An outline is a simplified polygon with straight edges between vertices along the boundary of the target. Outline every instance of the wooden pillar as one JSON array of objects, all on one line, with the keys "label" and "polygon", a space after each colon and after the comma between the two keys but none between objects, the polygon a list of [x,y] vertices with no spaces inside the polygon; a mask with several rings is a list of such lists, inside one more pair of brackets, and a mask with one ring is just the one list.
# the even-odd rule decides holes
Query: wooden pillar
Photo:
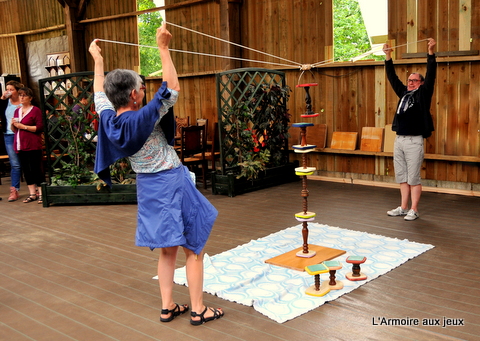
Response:
[{"label": "wooden pillar", "polygon": [[418,27],[417,18],[418,20],[417,11],[417,0],[407,0],[407,30],[406,28],[407,34],[407,53],[413,53],[417,52],[417,44],[415,43],[418,39]]},{"label": "wooden pillar", "polygon": [[472,4],[471,0],[464,0],[458,5],[460,6],[459,11],[459,51],[466,50],[471,50],[471,40],[472,36],[471,32],[472,24]]},{"label": "wooden pillar", "polygon": [[[220,21],[221,25],[220,34],[220,38],[237,44],[241,44],[240,27],[240,7],[241,1],[237,0],[220,0],[220,4],[219,8],[220,14]],[[222,55],[240,58],[242,57],[241,47],[226,43],[222,45]],[[226,70],[240,68],[242,65],[241,61],[230,59],[224,59],[223,69]]]},{"label": "wooden pillar", "polygon": [[17,60],[20,80],[25,86],[29,86],[28,81],[28,71],[26,53],[25,48],[25,44],[23,35],[17,35],[15,36],[15,40],[17,55]]},{"label": "wooden pillar", "polygon": [[78,23],[78,18],[76,14],[77,9],[66,4],[65,5],[64,9],[65,15],[66,32],[68,39],[68,48],[70,55],[70,65],[72,73],[86,71],[86,51],[84,37],[83,26]]}]

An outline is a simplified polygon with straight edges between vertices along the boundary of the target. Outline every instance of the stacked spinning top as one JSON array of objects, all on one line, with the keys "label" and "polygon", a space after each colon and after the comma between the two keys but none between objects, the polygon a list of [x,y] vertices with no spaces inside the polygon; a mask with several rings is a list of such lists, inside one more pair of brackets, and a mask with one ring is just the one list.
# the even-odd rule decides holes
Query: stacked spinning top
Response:
[{"label": "stacked spinning top", "polygon": [[[307,166],[307,154],[315,149],[316,145],[307,144],[307,127],[315,125],[312,123],[300,122],[302,123],[293,123],[292,126],[300,128],[300,144],[292,146],[296,153],[302,153],[302,166],[295,169],[296,174],[302,178],[302,188],[301,195],[303,199],[303,211],[295,214],[295,218],[302,223],[303,249],[295,254],[299,257],[304,257],[309,258],[315,256],[316,252],[308,249],[308,222],[315,219],[316,213],[308,211],[308,199],[309,193],[307,187],[307,176],[313,174],[316,168]],[[309,83],[307,84],[300,84],[296,86],[305,88],[306,96],[305,100],[306,104],[306,113],[300,116],[303,118],[311,118],[319,115],[312,111],[311,100],[309,92],[309,87],[319,85],[316,83]]]}]

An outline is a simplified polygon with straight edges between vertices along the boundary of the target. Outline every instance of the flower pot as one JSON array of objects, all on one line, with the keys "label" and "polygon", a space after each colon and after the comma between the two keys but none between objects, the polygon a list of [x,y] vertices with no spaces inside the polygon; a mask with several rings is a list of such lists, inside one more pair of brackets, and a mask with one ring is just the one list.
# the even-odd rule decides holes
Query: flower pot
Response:
[{"label": "flower pot", "polygon": [[53,186],[43,183],[42,186],[42,191],[43,207],[48,207],[53,204],[55,205],[70,204],[107,204],[130,203],[137,203],[136,188],[136,184],[115,184],[110,188],[103,186],[98,190],[96,185],[79,185],[75,187],[69,186]]},{"label": "flower pot", "polygon": [[243,177],[238,179],[236,174],[230,173],[224,174],[212,173],[212,194],[219,194],[228,195],[229,197],[233,197],[237,195],[277,185],[300,180],[300,178],[295,173],[295,168],[299,166],[293,163],[289,163],[285,165],[268,169],[265,171],[260,173],[257,179],[249,180]]}]

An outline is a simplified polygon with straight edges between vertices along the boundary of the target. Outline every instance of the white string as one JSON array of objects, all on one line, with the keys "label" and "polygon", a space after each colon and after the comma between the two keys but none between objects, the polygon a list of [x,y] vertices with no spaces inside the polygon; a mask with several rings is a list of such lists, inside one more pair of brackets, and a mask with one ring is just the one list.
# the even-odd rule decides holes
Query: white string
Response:
[{"label": "white string", "polygon": [[[303,75],[304,74],[306,70],[303,70],[299,76],[297,82],[297,84],[300,84],[300,80]],[[316,82],[315,76],[311,70],[307,70],[312,74],[315,84]]]},{"label": "white string", "polygon": [[412,42],[399,45],[394,46],[390,47],[393,48],[391,49],[396,48],[409,45],[410,44],[419,43],[424,41],[428,41],[428,38],[427,38],[425,39],[424,39]]},{"label": "white string", "polygon": [[[226,58],[230,59],[260,63],[275,65],[290,67],[292,67],[292,65],[283,64],[279,63],[262,61],[256,60],[247,59],[235,57],[221,55],[217,55],[197,52],[180,50],[176,49],[168,49],[173,52],[178,52],[192,54],[207,56],[221,58]],[[144,45],[132,43],[120,42],[121,41],[107,40],[98,38],[94,40],[100,41],[119,44],[149,48],[153,48],[157,49],[158,47],[154,46]]]},{"label": "white string", "polygon": [[332,58],[330,59],[329,59],[315,63],[316,64],[312,64],[312,67],[316,67],[318,66],[332,63],[335,60]]},{"label": "white string", "polygon": [[[168,22],[164,21],[167,23],[172,26],[187,30],[201,35],[227,43],[239,47],[269,56],[275,58],[283,60],[299,66],[302,66],[302,64],[280,57],[271,54],[258,50],[251,48],[235,43],[219,38],[200,32],[178,25]],[[278,64],[276,65],[280,65],[282,64]]]},{"label": "white string", "polygon": [[[333,62],[334,61],[333,57],[332,59],[328,59],[317,63],[311,64],[312,69],[313,68],[322,65],[328,64]],[[392,49],[404,46],[411,44],[427,41],[429,39],[423,39],[417,41],[403,44],[390,47]],[[378,48],[373,48],[373,49],[365,53],[355,57],[350,60],[353,60],[361,56],[367,55],[371,53],[376,52]]]},{"label": "white string", "polygon": [[247,59],[236,57],[220,55],[209,54],[196,52],[190,51],[178,50],[174,49],[170,49],[170,51],[179,52],[190,54],[194,54],[208,56],[220,58],[225,58],[237,60],[253,62],[260,63],[275,65],[290,67],[292,67],[292,65],[283,64],[279,63],[262,61],[256,60]]},{"label": "white string", "polygon": [[[321,65],[325,65],[333,62],[335,60],[333,58],[322,61],[312,64],[302,64],[280,57],[261,51],[238,44],[200,32],[178,25],[168,22],[168,24],[185,30],[227,43],[242,48],[266,55],[275,58],[283,60],[299,66],[300,70],[304,72],[311,69]],[[220,55],[216,55],[204,53],[174,49],[170,49],[170,51],[177,52],[200,55],[213,57],[220,58],[224,58],[236,60],[267,64],[281,66],[291,67],[292,65],[248,59],[236,57]],[[158,47],[131,43],[129,43],[111,40],[101,39],[95,39],[101,41],[120,44],[149,48],[156,48]],[[427,39],[417,41],[394,46],[391,49],[400,47],[415,43],[423,42],[429,40]]]}]

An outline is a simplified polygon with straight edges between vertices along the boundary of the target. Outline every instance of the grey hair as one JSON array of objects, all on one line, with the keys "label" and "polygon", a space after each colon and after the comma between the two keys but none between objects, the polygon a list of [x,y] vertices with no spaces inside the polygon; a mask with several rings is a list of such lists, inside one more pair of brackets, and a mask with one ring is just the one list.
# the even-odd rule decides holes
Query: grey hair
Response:
[{"label": "grey hair", "polygon": [[131,91],[135,89],[140,92],[140,88],[142,81],[141,77],[135,72],[131,70],[125,69],[115,69],[107,74],[105,78],[104,85],[105,93],[107,97],[110,101],[116,110],[117,110],[128,105],[130,98]]}]

